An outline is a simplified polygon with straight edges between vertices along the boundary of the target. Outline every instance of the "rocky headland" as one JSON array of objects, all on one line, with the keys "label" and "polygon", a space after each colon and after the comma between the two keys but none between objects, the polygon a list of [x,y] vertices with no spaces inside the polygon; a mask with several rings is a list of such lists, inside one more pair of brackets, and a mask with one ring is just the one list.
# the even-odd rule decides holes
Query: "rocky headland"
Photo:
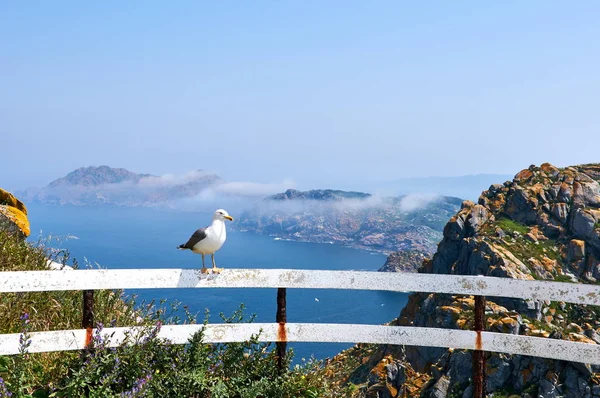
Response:
[{"label": "rocky headland", "polygon": [[420,268],[424,260],[430,257],[427,253],[411,250],[406,250],[404,251],[394,252],[388,255],[386,262],[379,270],[381,272],[417,272]]},{"label": "rocky headland", "polygon": [[[592,164],[561,168],[545,163],[538,167],[532,166],[518,173],[512,181],[493,185],[481,194],[477,203],[466,201],[443,229],[443,237],[432,259],[424,259],[419,271],[424,273],[478,275],[512,278],[569,281],[575,283],[598,283],[600,279],[600,164]],[[440,348],[376,346],[359,345],[342,353],[328,364],[333,379],[343,374],[336,382],[361,385],[356,396],[384,398],[412,396],[437,397],[472,397],[472,361],[470,352]],[[600,367],[532,357],[491,353],[487,359],[487,393],[495,397],[600,397]],[[567,303],[495,298],[489,297],[486,308],[486,330],[595,344],[600,344],[600,308],[573,304]],[[393,324],[407,326],[473,329],[474,297],[417,293],[411,295],[407,304]]]}]

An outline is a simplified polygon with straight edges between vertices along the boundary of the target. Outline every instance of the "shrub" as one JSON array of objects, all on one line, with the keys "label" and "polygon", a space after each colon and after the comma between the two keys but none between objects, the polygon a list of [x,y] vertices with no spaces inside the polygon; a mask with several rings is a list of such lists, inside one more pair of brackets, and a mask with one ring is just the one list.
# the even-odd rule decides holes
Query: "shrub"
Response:
[{"label": "shrub", "polygon": [[[0,333],[21,332],[20,354],[0,358],[0,398],[47,397],[162,397],[169,396],[202,398],[307,397],[340,396],[329,389],[320,362],[313,361],[290,368],[293,352],[287,354],[284,371],[279,371],[272,344],[259,342],[259,336],[253,336],[243,343],[205,344],[203,330],[195,334],[186,345],[175,345],[157,335],[164,323],[180,323],[179,319],[173,315],[178,311],[178,303],[172,304],[168,312],[164,300],[156,307],[153,302],[136,304],[135,297],[126,298],[121,291],[96,291],[94,301],[97,325],[91,349],[84,352],[67,352],[36,354],[28,354],[29,332],[36,331],[79,328],[82,316],[81,291],[0,294]],[[0,230],[0,271],[47,269],[48,257],[57,259],[64,264],[70,259],[67,252],[52,253],[42,242],[30,244]],[[130,333],[118,347],[110,347],[111,336],[106,333],[105,324],[116,326],[142,325],[137,333]],[[252,321],[253,317],[245,318],[242,305],[231,317],[220,316],[225,323]],[[187,323],[197,320],[186,309]]]}]

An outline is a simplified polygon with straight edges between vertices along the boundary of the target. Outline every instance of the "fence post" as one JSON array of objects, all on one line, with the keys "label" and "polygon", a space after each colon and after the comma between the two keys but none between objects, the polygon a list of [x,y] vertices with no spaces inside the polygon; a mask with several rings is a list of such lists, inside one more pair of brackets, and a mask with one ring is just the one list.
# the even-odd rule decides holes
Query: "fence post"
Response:
[{"label": "fence post", "polygon": [[287,336],[285,326],[287,321],[286,306],[286,288],[278,288],[277,295],[277,306],[276,321],[279,325],[278,332],[278,342],[276,343],[277,353],[277,367],[281,373],[284,369],[284,361],[286,353],[287,341]]},{"label": "fence post", "polygon": [[94,324],[94,309],[93,311],[94,303],[94,290],[83,290],[83,307],[82,326],[86,331],[85,345],[84,356],[90,351],[92,340],[92,335]]},{"label": "fence post", "polygon": [[485,376],[485,351],[482,350],[481,332],[485,330],[485,312],[486,300],[484,296],[475,296],[474,325],[474,329],[477,333],[476,338],[475,350],[472,352],[473,368],[473,383],[474,387],[473,398],[485,398],[486,383]]}]

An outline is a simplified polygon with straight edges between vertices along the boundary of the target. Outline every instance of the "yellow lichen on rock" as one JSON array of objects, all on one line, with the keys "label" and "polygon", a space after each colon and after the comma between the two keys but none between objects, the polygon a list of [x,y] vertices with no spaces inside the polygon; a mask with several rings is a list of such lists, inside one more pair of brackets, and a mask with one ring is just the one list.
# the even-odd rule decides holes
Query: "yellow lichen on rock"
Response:
[{"label": "yellow lichen on rock", "polygon": [[4,228],[12,232],[16,229],[26,237],[30,235],[30,228],[29,221],[27,217],[27,210],[24,204],[9,192],[6,191],[0,188],[0,227]]},{"label": "yellow lichen on rock", "polygon": [[27,210],[25,205],[11,193],[0,188],[0,205],[4,205],[15,208],[21,211],[26,217],[27,213]]}]

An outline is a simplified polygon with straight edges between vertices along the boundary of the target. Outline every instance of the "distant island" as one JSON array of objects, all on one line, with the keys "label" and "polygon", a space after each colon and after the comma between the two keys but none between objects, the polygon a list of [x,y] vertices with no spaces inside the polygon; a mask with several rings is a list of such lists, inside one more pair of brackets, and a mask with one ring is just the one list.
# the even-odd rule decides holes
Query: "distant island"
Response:
[{"label": "distant island", "polygon": [[331,201],[339,201],[351,199],[366,199],[371,197],[371,194],[360,192],[324,189],[305,191],[300,191],[293,189],[289,189],[284,192],[276,194],[265,199],[276,201],[293,200],[308,200]]},{"label": "distant island", "polygon": [[415,250],[425,253],[432,253],[441,239],[443,227],[447,221],[460,207],[462,200],[454,197],[409,195],[380,198],[366,193],[329,190],[318,190],[304,191],[288,190],[285,192],[268,197],[240,215],[237,228],[283,239],[309,242],[341,244],[357,248],[388,252],[403,250]]},{"label": "distant island", "polygon": [[208,188],[223,181],[218,175],[201,170],[197,170],[178,177],[172,176],[157,176],[149,174],[138,174],[122,168],[114,168],[105,165],[99,166],[82,167],[71,172],[64,177],[57,179],[40,189],[31,189],[20,194],[25,200],[38,203],[58,205],[94,205],[103,204],[123,206],[156,206],[171,200],[193,197],[199,194]]}]

